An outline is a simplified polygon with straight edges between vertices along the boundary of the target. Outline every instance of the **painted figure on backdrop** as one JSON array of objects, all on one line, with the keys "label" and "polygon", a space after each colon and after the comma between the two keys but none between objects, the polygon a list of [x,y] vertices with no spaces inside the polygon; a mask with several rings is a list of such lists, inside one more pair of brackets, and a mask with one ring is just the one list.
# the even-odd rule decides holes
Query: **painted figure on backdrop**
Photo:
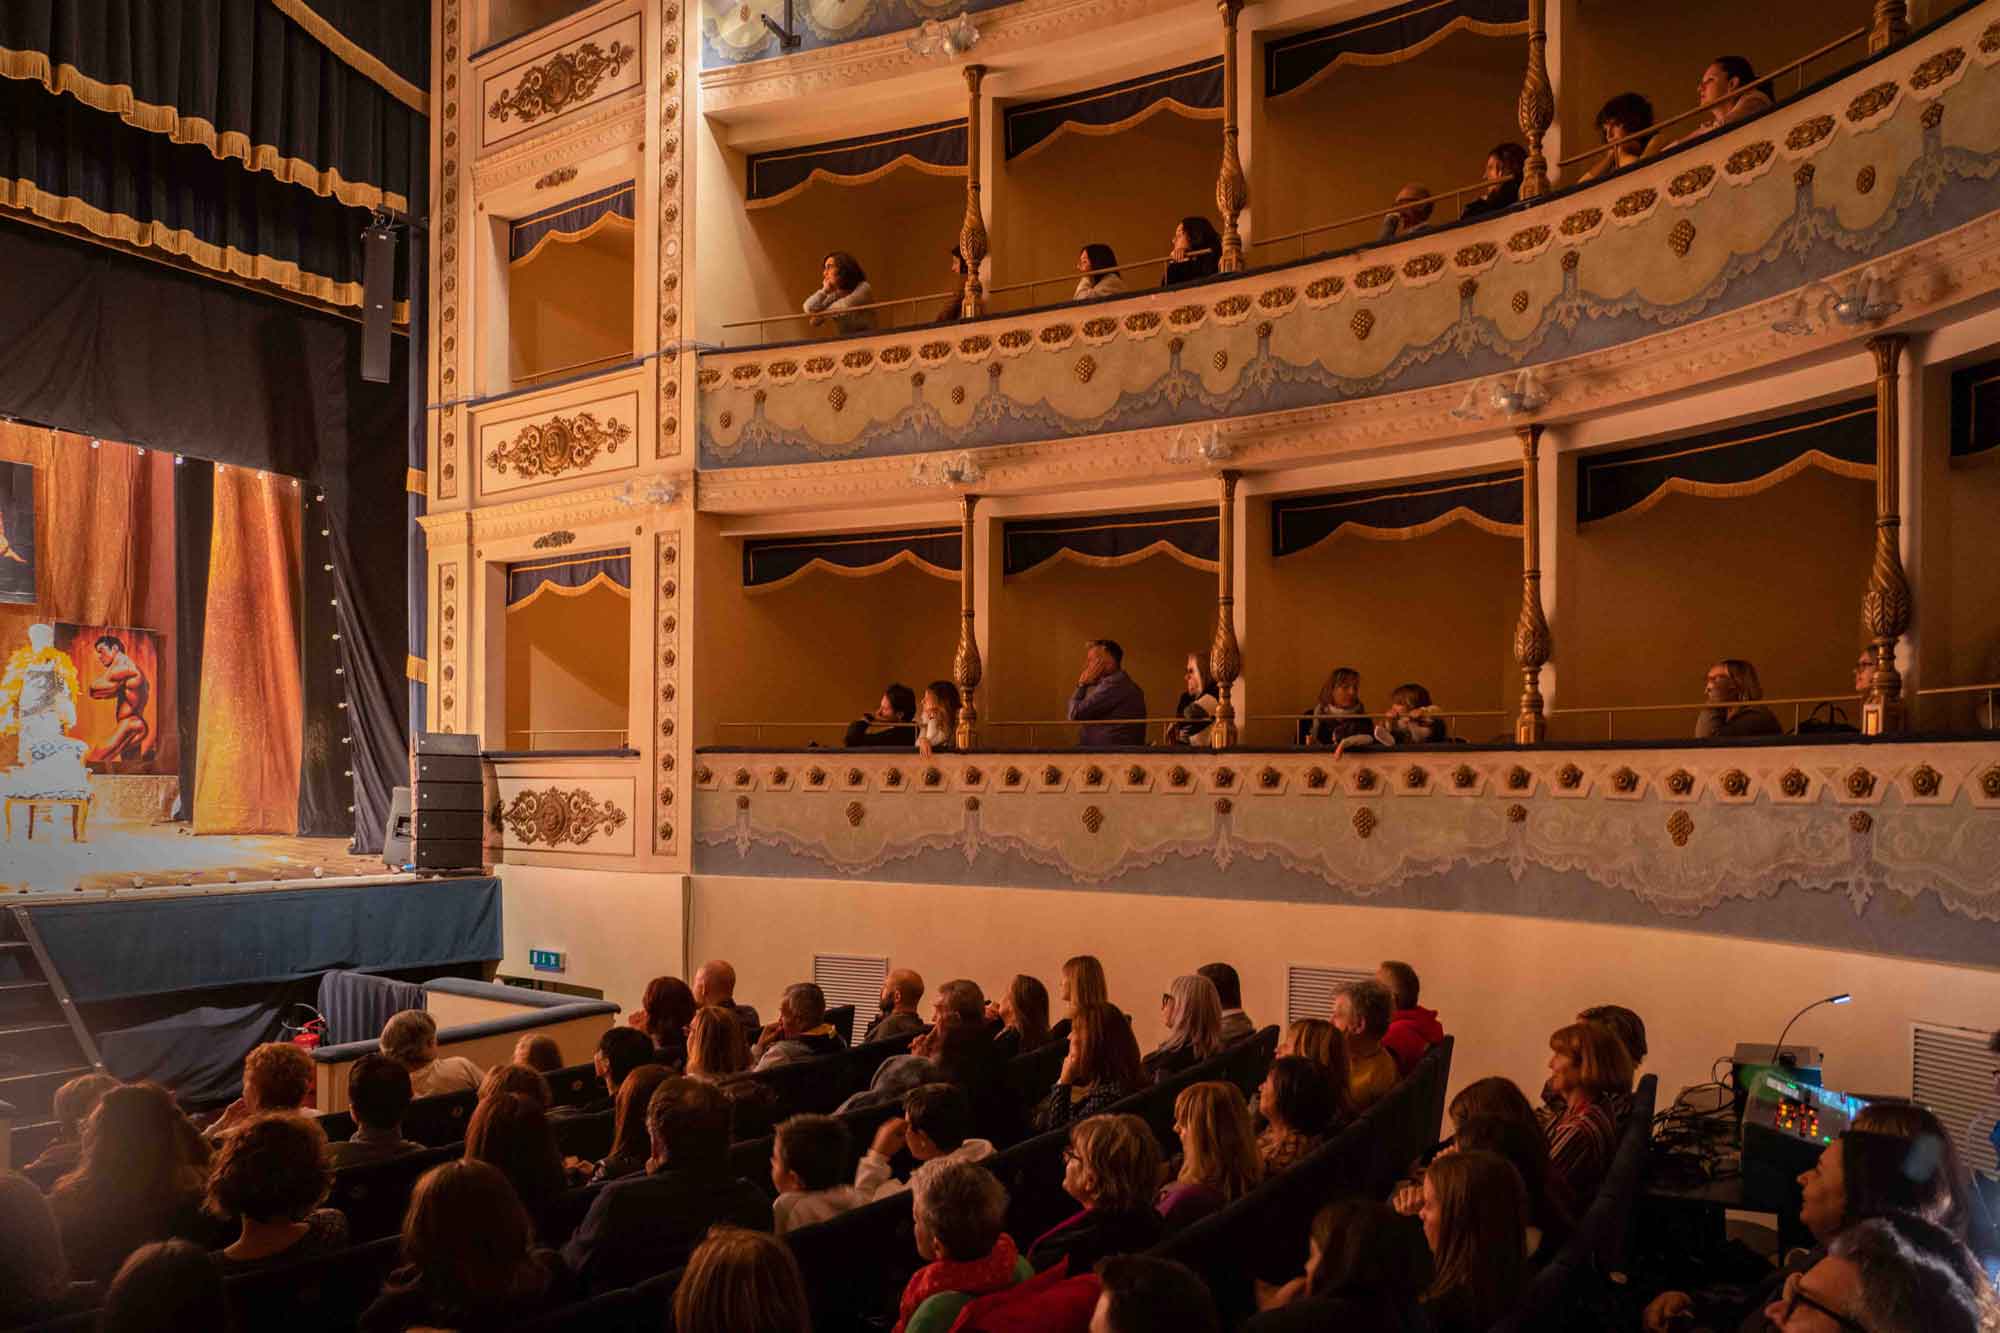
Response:
[{"label": "painted figure on backdrop", "polygon": [[64,734],[77,720],[78,680],[70,658],[55,647],[53,626],[38,623],[29,627],[27,645],[14,652],[0,678],[0,735],[18,733],[18,767],[0,777],[0,789],[13,796],[80,797],[88,794],[88,777],[81,762],[87,745]]},{"label": "painted figure on backdrop", "polygon": [[0,602],[31,605],[36,601],[35,567],[34,467],[22,463],[0,462]]},{"label": "painted figure on backdrop", "polygon": [[121,759],[142,757],[151,734],[151,726],[145,715],[151,696],[151,686],[143,672],[127,653],[125,645],[118,637],[106,634],[95,639],[93,649],[99,662],[106,670],[88,686],[91,698],[115,700],[116,724],[111,735],[87,756],[90,763],[101,763]]}]

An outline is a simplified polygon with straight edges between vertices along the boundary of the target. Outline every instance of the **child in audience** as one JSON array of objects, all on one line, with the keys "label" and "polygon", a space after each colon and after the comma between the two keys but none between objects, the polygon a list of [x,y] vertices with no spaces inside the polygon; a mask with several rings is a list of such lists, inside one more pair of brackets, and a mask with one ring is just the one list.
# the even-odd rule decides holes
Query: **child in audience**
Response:
[{"label": "child in audience", "polygon": [[553,1074],[564,1066],[560,1047],[553,1037],[545,1033],[526,1033],[518,1040],[514,1049],[511,1062],[524,1065],[546,1075]]},{"label": "child in audience", "polygon": [[348,1245],[348,1219],[338,1210],[318,1207],[332,1185],[324,1131],[296,1113],[270,1113],[245,1121],[225,1140],[212,1165],[207,1194],[209,1211],[240,1224],[239,1237],[219,1253],[227,1272],[239,1272],[334,1253]]},{"label": "child in audience", "polygon": [[691,1255],[683,1277],[675,1290],[671,1324],[676,1333],[812,1333],[809,1308],[801,1271],[788,1246],[763,1233],[717,1225]]},{"label": "child in audience", "polygon": [[1304,1057],[1290,1056],[1275,1059],[1260,1089],[1259,1106],[1267,1125],[1257,1144],[1265,1176],[1274,1176],[1286,1171],[1323,1144],[1339,1124],[1339,1104],[1325,1072]]},{"label": "child in audience", "polygon": [[[464,1160],[490,1163],[504,1174],[539,1230],[553,1226],[553,1204],[568,1184],[565,1165],[545,1113],[530,1097],[517,1093],[500,1093],[479,1104],[467,1125]],[[561,1237],[550,1234],[546,1239],[560,1242]]]},{"label": "child in audience", "polygon": [[946,1164],[914,1182],[913,1212],[916,1250],[929,1262],[910,1279],[900,1299],[894,1333],[948,1333],[964,1307],[979,1295],[1005,1290],[1033,1276],[1033,1271],[1004,1229],[1008,1195],[998,1180],[982,1166],[960,1162]]},{"label": "child in audience", "polygon": [[1175,1101],[1174,1128],[1183,1149],[1172,1179],[1159,1192],[1154,1202],[1169,1231],[1177,1231],[1211,1214],[1255,1188],[1263,1176],[1263,1166],[1247,1105],[1236,1085],[1222,1081],[1196,1083],[1182,1090]]},{"label": "child in audience", "polygon": [[1065,1157],[1064,1190],[1083,1208],[1036,1240],[1029,1253],[1029,1262],[1038,1273],[1067,1258],[1071,1275],[1089,1272],[1100,1260],[1113,1255],[1144,1252],[1159,1242],[1164,1232],[1164,1221],[1152,1204],[1162,1172],[1161,1154],[1151,1128],[1136,1115],[1095,1115],[1074,1125]]},{"label": "child in audience", "polygon": [[1513,1310],[1525,1290],[1528,1272],[1526,1189],[1513,1165],[1491,1152],[1452,1152],[1436,1159],[1425,1174],[1420,1218],[1436,1272],[1423,1304],[1436,1333],[1484,1333]]},{"label": "child in audience", "polygon": [[929,1083],[910,1090],[903,1098],[904,1115],[885,1121],[877,1130],[870,1149],[865,1153],[855,1171],[855,1187],[871,1200],[880,1199],[909,1187],[891,1175],[891,1162],[905,1148],[920,1164],[912,1178],[951,1162],[983,1162],[995,1155],[994,1145],[986,1139],[971,1136],[974,1111],[963,1088],[947,1083]]},{"label": "child in audience", "polygon": [[771,1179],[779,1194],[773,1205],[774,1230],[779,1235],[832,1218],[870,1201],[868,1196],[854,1185],[844,1183],[851,1140],[847,1127],[831,1116],[812,1114],[794,1115],[780,1124],[772,1142]]},{"label": "child in audience", "polygon": [[[545,1076],[527,1065],[519,1064],[495,1065],[486,1073],[478,1092],[478,1102],[483,1103],[502,1093],[520,1095],[533,1102],[546,1113],[553,1102],[553,1092]],[[592,1108],[600,1111],[608,1107]]]},{"label": "child in audience", "polygon": [[1117,271],[1118,262],[1112,247],[1104,243],[1086,243],[1079,252],[1076,266],[1080,276],[1073,295],[1073,300],[1101,299],[1125,292],[1125,284],[1121,273]]},{"label": "child in audience", "polygon": [[1447,729],[1444,720],[1436,714],[1429,691],[1422,684],[1408,683],[1397,687],[1392,693],[1389,708],[1384,720],[1374,729],[1374,740],[1383,745],[1439,743],[1446,739]]},{"label": "child in audience", "polygon": [[956,685],[952,681],[938,680],[927,686],[919,709],[917,737],[917,748],[926,758],[936,750],[952,748],[962,701]]},{"label": "child in audience", "polygon": [[1298,742],[1303,745],[1340,745],[1345,742],[1366,742],[1372,734],[1366,708],[1359,695],[1360,673],[1351,667],[1342,666],[1333,669],[1321,687],[1314,705],[1301,720],[1298,729]]}]

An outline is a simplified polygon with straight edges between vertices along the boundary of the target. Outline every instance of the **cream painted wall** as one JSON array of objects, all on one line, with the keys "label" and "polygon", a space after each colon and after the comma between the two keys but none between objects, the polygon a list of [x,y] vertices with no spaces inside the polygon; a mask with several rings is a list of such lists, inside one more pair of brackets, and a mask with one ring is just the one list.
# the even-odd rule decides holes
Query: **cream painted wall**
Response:
[{"label": "cream painted wall", "polygon": [[[1520,606],[1520,542],[1458,523],[1413,541],[1383,543],[1343,534],[1281,561],[1270,554],[1270,503],[1260,498],[1252,502],[1248,519],[1249,581],[1247,597],[1246,675],[1255,673],[1260,714],[1296,713],[1310,706],[1324,677],[1336,666],[1349,665],[1363,673],[1362,699],[1373,711],[1387,708],[1391,689],[1408,680],[1425,684],[1440,707],[1482,711],[1512,708],[1519,695],[1519,673],[1512,660],[1512,631]],[[1512,732],[1504,718],[1467,718],[1455,733],[1472,741]],[[1290,744],[1295,734],[1290,723],[1262,722],[1247,733],[1250,744]]]},{"label": "cream painted wall", "polygon": [[[1217,576],[1162,554],[1119,568],[1089,568],[1063,560],[999,582],[994,591],[985,712],[986,719],[1043,721],[1062,718],[1080,672],[1085,642],[1097,638],[1113,638],[1124,648],[1126,669],[1144,689],[1150,716],[1167,717],[1182,691],[1185,656],[1191,651],[1207,652],[1215,622]],[[1039,744],[1060,746],[1072,743],[1075,735],[1063,728],[1041,728]],[[1028,744],[1025,731],[1002,729],[987,736],[990,745]]]},{"label": "cream painted wall", "polygon": [[[628,1011],[638,1006],[647,982],[657,975],[687,975],[683,923],[688,880],[684,876],[501,865],[504,955],[498,971],[510,976],[538,976],[598,990]],[[529,949],[557,949],[567,955],[563,974],[537,974],[529,966]]]},{"label": "cream painted wall", "polygon": [[[519,729],[622,730],[628,728],[630,597],[601,585],[575,597],[548,593],[506,615],[507,746],[527,748],[531,741]],[[608,747],[618,742],[616,735],[542,737],[541,748]]]},{"label": "cream painted wall", "polygon": [[1824,1047],[1829,1087],[1908,1095],[1910,1022],[1921,1019],[1985,1028],[2000,1011],[2000,973],[1664,930],[1385,908],[1140,897],[1115,893],[696,876],[692,884],[691,956],[727,956],[739,971],[739,997],[769,1013],[784,985],[809,976],[813,951],[873,953],[918,970],[930,985],[965,975],[991,991],[1025,970],[1054,988],[1065,957],[1094,952],[1105,962],[1113,999],[1132,1013],[1144,1049],[1164,1035],[1155,999],[1175,976],[1219,957],[1235,964],[1244,980],[1246,1008],[1259,1024],[1281,1021],[1287,964],[1368,967],[1389,956],[1412,962],[1423,978],[1423,997],[1457,1039],[1453,1087],[1489,1074],[1506,1074],[1533,1092],[1544,1074],[1547,1034],[1585,1005],[1618,1002],[1648,1019],[1649,1071],[1659,1074],[1664,1096],[1708,1078],[1712,1062],[1742,1041],[1770,1043],[1798,1007],[1838,989],[1854,992],[1853,1005],[1816,1013],[1794,1028],[1791,1039]]},{"label": "cream painted wall", "polygon": [[[1673,495],[1643,514],[1626,514],[1589,524],[1565,547],[1562,574],[1566,630],[1554,647],[1564,681],[1562,706],[1675,702],[1700,698],[1704,671],[1717,658],[1742,656],[1757,666],[1768,698],[1851,695],[1853,658],[1861,639],[1858,619],[1873,543],[1873,485],[1811,469],[1758,495],[1722,500]],[[1619,739],[1690,735],[1696,714],[1692,711],[1620,719]],[[1603,739],[1603,718],[1556,718],[1550,739]],[[1779,719],[1790,726],[1790,710],[1782,707]]]},{"label": "cream painted wall", "polygon": [[[1161,113],[1119,134],[1104,137],[1069,133],[1044,143],[1026,156],[995,165],[992,281],[995,286],[1062,276],[1064,281],[994,298],[996,310],[1069,300],[1074,290],[1076,257],[1084,243],[1109,243],[1122,263],[1166,255],[1179,218],[1191,214],[1215,217],[1214,190],[1220,160],[1221,122]],[[1163,272],[1157,267],[1127,275],[1127,287],[1157,286]]]},{"label": "cream painted wall", "polygon": [[633,228],[613,224],[583,240],[571,243],[552,242],[528,262],[508,268],[509,372],[516,382],[536,373],[606,357],[630,357],[634,346],[633,311]]},{"label": "cream painted wall", "polygon": [[[1410,61],[1376,68],[1345,66],[1314,86],[1264,104],[1254,145],[1251,181],[1258,235],[1272,236],[1390,205],[1400,186],[1415,179],[1441,191],[1479,180],[1488,150],[1501,141],[1520,138],[1516,108],[1526,62],[1526,39],[1498,39],[1460,32]],[[1372,241],[1373,226],[1324,235],[1310,242],[1309,253]],[[1252,252],[1256,264],[1299,258],[1301,242],[1290,242]],[[1457,215],[1443,207],[1436,221]]]},{"label": "cream painted wall", "polygon": [[[1572,153],[1600,143],[1593,119],[1604,102],[1620,92],[1638,91],[1650,99],[1660,120],[1694,108],[1698,101],[1696,86],[1707,65],[1719,54],[1741,54],[1762,74],[1789,64],[1846,32],[1869,26],[1870,0],[1763,0],[1752,8],[1732,0],[1684,0],[1671,6],[1640,5],[1626,0],[1575,0],[1577,21],[1564,32],[1559,112],[1564,142]],[[1857,42],[1810,66],[1808,76],[1815,80],[1861,57],[1865,48]],[[1794,75],[1780,82],[1779,96],[1791,96],[1800,85]],[[1690,131],[1677,127],[1671,137],[1683,137]]]},{"label": "cream painted wall", "polygon": [[488,45],[543,27],[559,18],[589,7],[596,0],[490,0],[483,44]]},{"label": "cream painted wall", "polygon": [[[1989,453],[1960,460],[1946,473],[1949,563],[1947,572],[1951,637],[1945,662],[1931,667],[1926,684],[1935,687],[2000,682],[2000,580],[1995,577],[1992,554],[2000,542],[2000,454]],[[1969,698],[1920,706],[1916,721],[1925,730],[1976,725],[1976,713],[1981,704]]]}]

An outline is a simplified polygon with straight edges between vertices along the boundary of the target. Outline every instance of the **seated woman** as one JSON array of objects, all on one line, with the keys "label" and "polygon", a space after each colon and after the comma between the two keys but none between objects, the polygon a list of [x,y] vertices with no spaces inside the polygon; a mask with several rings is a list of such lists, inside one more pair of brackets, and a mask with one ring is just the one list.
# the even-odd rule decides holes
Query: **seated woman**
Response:
[{"label": "seated woman", "polygon": [[833,251],[824,256],[822,268],[823,284],[803,303],[810,327],[820,327],[830,321],[840,335],[865,332],[876,328],[876,312],[871,309],[854,310],[854,307],[870,305],[875,299],[862,268],[852,255],[843,251]]},{"label": "seated woman", "polygon": [[1327,1329],[1369,1330],[1373,1333],[1428,1333],[1419,1304],[1433,1280],[1433,1264],[1420,1230],[1400,1220],[1386,1205],[1351,1197],[1324,1206],[1312,1222],[1305,1274],[1274,1290],[1259,1285],[1260,1314],[1244,1325],[1245,1333],[1314,1333]]},{"label": "seated woman", "polygon": [[951,294],[934,319],[936,323],[954,322],[962,319],[966,269],[961,247],[955,244],[949,252],[948,261]]},{"label": "seated woman", "polygon": [[912,1182],[916,1250],[929,1262],[908,1281],[900,1300],[895,1333],[942,1333],[952,1327],[963,1308],[977,1296],[1008,1289],[1032,1276],[1033,1271],[1004,1229],[1008,1195],[996,1177],[983,1167],[969,1162],[952,1162],[918,1174]]},{"label": "seated woman", "polygon": [[917,702],[914,692],[907,686],[900,683],[891,683],[885,689],[875,711],[849,723],[842,744],[848,748],[883,746],[904,747],[914,746],[918,740],[915,719]]},{"label": "seated woman", "polygon": [[1372,738],[1373,730],[1366,708],[1359,695],[1360,675],[1354,668],[1342,666],[1334,669],[1322,685],[1313,707],[1303,716],[1298,728],[1298,743],[1302,745],[1338,745],[1346,741],[1363,743]]},{"label": "seated woman", "polygon": [[1183,1151],[1170,1179],[1153,1201],[1169,1231],[1177,1231],[1217,1211],[1255,1188],[1263,1178],[1262,1163],[1246,1102],[1236,1086],[1223,1080],[1192,1084],[1177,1095],[1173,1123]]},{"label": "seated woman", "polygon": [[1097,1114],[1148,1084],[1129,1019],[1108,1005],[1084,1005],[1072,1017],[1068,1052],[1057,1081],[1035,1113],[1035,1128],[1042,1132]]},{"label": "seated woman", "polygon": [[165,1090],[148,1082],[111,1089],[84,1123],[81,1158],[76,1169],[59,1180],[49,1195],[73,1277],[96,1282],[110,1278],[133,1250],[152,1241],[186,1239],[206,1247],[226,1240],[226,1229],[202,1212],[208,1165],[208,1147]]},{"label": "seated woman", "polygon": [[1046,987],[1037,978],[1017,973],[996,1003],[989,1005],[988,1018],[1002,1024],[994,1040],[995,1059],[1005,1060],[1040,1048],[1050,1041],[1049,999]]},{"label": "seated woman", "polygon": [[919,709],[916,745],[922,755],[928,756],[937,750],[948,750],[954,746],[957,722],[962,705],[961,696],[955,684],[947,680],[937,680],[927,686]]},{"label": "seated woman", "polygon": [[676,1333],[812,1333],[809,1306],[801,1271],[789,1247],[770,1235],[718,1224],[692,1253],[682,1278],[674,1291],[672,1326]]},{"label": "seated woman", "polygon": [[209,1333],[230,1328],[230,1313],[222,1274],[208,1250],[187,1240],[170,1240],[143,1245],[124,1262],[106,1291],[97,1333]]},{"label": "seated woman", "polygon": [[1605,155],[1579,179],[1588,182],[1638,163],[1646,156],[1653,136],[1646,133],[1654,124],[1654,108],[1647,98],[1635,92],[1626,92],[1609,99],[1597,114],[1596,126],[1604,143],[1616,147],[1608,147]]},{"label": "seated woman", "polygon": [[1176,225],[1161,287],[1170,287],[1215,275],[1219,270],[1221,251],[1221,239],[1214,226],[1204,217],[1190,214]]},{"label": "seated woman", "polygon": [[1544,1117],[1552,1168],[1579,1213],[1590,1206],[1616,1145],[1619,1115],[1628,1107],[1633,1078],[1629,1053],[1607,1026],[1590,1023],[1573,1023],[1551,1034],[1550,1086],[1563,1100],[1562,1112]]},{"label": "seated woman", "polygon": [[1459,1125],[1448,1152],[1488,1151],[1507,1160],[1520,1173],[1526,1192],[1529,1228],[1525,1242],[1533,1265],[1538,1266],[1552,1258],[1574,1228],[1575,1219],[1560,1202],[1554,1185],[1547,1140],[1532,1120],[1485,1114],[1471,1116]]},{"label": "seated woman", "polygon": [[1443,718],[1435,714],[1429,690],[1421,684],[1409,683],[1399,686],[1392,692],[1388,712],[1383,721],[1374,728],[1374,740],[1384,745],[1439,743],[1447,738],[1447,729]]},{"label": "seated woman", "polygon": [[382,1053],[401,1063],[410,1074],[413,1097],[420,1098],[464,1091],[478,1092],[483,1072],[470,1060],[461,1056],[440,1056],[437,1043],[437,1023],[430,1014],[422,1010],[406,1010],[395,1014],[385,1025],[378,1042]]},{"label": "seated woman", "polygon": [[1071,1015],[1078,1009],[1086,1005],[1101,1005],[1112,1007],[1108,995],[1108,985],[1101,961],[1092,955],[1079,955],[1066,960],[1062,969],[1059,998],[1068,1008]]},{"label": "seated woman", "polygon": [[1526,1190],[1516,1170],[1505,1159],[1488,1152],[1455,1152],[1439,1157],[1425,1174],[1421,1215],[1424,1236],[1431,1250],[1435,1275],[1423,1304],[1435,1333],[1484,1333],[1518,1305],[1528,1282]]},{"label": "seated woman", "polygon": [[[467,1126],[463,1160],[485,1162],[503,1172],[540,1233],[553,1224],[554,1204],[567,1185],[563,1159],[545,1113],[528,1096],[506,1092],[480,1103]],[[544,1240],[559,1243],[565,1237],[549,1235]]]},{"label": "seated woman", "polygon": [[1163,1169],[1159,1147],[1149,1126],[1140,1117],[1128,1115],[1094,1115],[1074,1125],[1065,1157],[1064,1190],[1081,1205],[1081,1210],[1040,1237],[1030,1248],[1029,1262],[1038,1273],[1067,1259],[1072,1276],[1090,1272],[1100,1260],[1114,1255],[1143,1252],[1159,1242],[1164,1232],[1164,1221],[1152,1204]]},{"label": "seated woman", "polygon": [[1339,1102],[1326,1072],[1300,1055],[1275,1059],[1259,1091],[1259,1107],[1266,1126],[1257,1144],[1266,1177],[1275,1176],[1292,1167],[1324,1143],[1341,1124]]},{"label": "seated woman", "polygon": [[503,1172],[482,1161],[460,1160],[435,1167],[417,1181],[402,1230],[401,1266],[391,1273],[380,1294],[359,1321],[362,1333],[399,1333],[416,1328],[469,1329],[506,1326],[557,1305],[570,1294],[570,1284],[557,1254],[533,1246],[533,1223]]},{"label": "seated woman", "polygon": [[212,1163],[207,1195],[208,1208],[215,1215],[240,1224],[238,1239],[219,1252],[226,1272],[240,1272],[337,1252],[348,1244],[347,1217],[337,1210],[319,1207],[332,1185],[324,1131],[295,1112],[255,1116],[227,1138]]},{"label": "seated woman", "polygon": [[649,1064],[632,1071],[621,1081],[614,1103],[614,1123],[611,1147],[604,1158],[597,1164],[590,1178],[593,1183],[620,1179],[645,1173],[651,1154],[651,1141],[646,1119],[647,1108],[653,1093],[662,1082],[675,1075],[675,1071],[665,1065]]},{"label": "seated woman", "polygon": [[1077,261],[1077,271],[1081,275],[1073,296],[1074,300],[1100,299],[1123,293],[1126,289],[1122,274],[1116,270],[1118,262],[1113,250],[1109,245],[1101,243],[1088,243],[1080,250]]},{"label": "seated woman", "polygon": [[1304,1019],[1293,1022],[1279,1042],[1275,1055],[1304,1057],[1322,1070],[1335,1094],[1337,1119],[1342,1122],[1352,1119],[1356,1113],[1350,1098],[1350,1075],[1344,1035],[1330,1022],[1323,1019]]},{"label": "seated woman", "polygon": [[733,1137],[739,1140],[760,1137],[773,1131],[778,1109],[774,1090],[762,1083],[737,1077],[751,1070],[752,1062],[744,1028],[733,1012],[715,1005],[699,1009],[689,1027],[687,1064],[684,1073],[689,1078],[717,1085],[731,1103]]},{"label": "seated woman", "polygon": [[657,1062],[676,1067],[683,1065],[687,1057],[687,1029],[698,1008],[691,989],[685,980],[672,975],[653,978],[646,986],[640,1005],[627,1020],[653,1040]]},{"label": "seated woman", "polygon": [[1507,142],[1497,145],[1489,154],[1483,175],[1488,187],[1480,197],[1467,203],[1461,211],[1461,220],[1467,220],[1502,211],[1518,203],[1527,156],[1525,149],[1517,143]]},{"label": "seated woman", "polygon": [[1697,719],[1695,739],[1779,735],[1784,731],[1775,714],[1756,702],[1764,696],[1761,681],[1754,664],[1744,659],[1722,659],[1713,664],[1706,674],[1704,688],[1707,705]]},{"label": "seated woman", "polygon": [[7,1239],[0,1247],[0,1328],[39,1323],[86,1307],[94,1301],[95,1289],[87,1284],[72,1284],[55,1217],[41,1191],[23,1175],[0,1171],[0,1235]]},{"label": "seated woman", "polygon": [[478,1101],[482,1103],[501,1093],[518,1094],[533,1102],[546,1113],[554,1101],[553,1091],[546,1077],[525,1064],[495,1065],[488,1071],[479,1088]]},{"label": "seated woman", "polygon": [[1142,1070],[1149,1082],[1157,1083],[1187,1070],[1222,1051],[1220,998],[1212,981],[1192,973],[1175,978],[1168,993],[1161,997],[1161,1016],[1169,1031],[1158,1048],[1143,1058]]},{"label": "seated woman", "polygon": [[1170,725],[1165,733],[1164,744],[1176,746],[1190,746],[1205,744],[1219,707],[1217,687],[1209,671],[1205,653],[1192,652],[1187,655],[1183,691],[1176,704],[1175,713],[1180,720]]}]

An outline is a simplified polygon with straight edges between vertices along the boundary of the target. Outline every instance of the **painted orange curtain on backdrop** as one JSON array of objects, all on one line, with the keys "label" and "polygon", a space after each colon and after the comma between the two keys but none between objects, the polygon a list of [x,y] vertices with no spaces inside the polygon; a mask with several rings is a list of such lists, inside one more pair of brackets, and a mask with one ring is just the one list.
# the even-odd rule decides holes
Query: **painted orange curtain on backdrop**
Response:
[{"label": "painted orange curtain on backdrop", "polygon": [[193,811],[194,833],[296,834],[298,827],[303,711],[299,627],[301,620],[301,504],[297,485],[288,478],[231,467],[217,468],[200,689],[201,730],[196,765]]}]

